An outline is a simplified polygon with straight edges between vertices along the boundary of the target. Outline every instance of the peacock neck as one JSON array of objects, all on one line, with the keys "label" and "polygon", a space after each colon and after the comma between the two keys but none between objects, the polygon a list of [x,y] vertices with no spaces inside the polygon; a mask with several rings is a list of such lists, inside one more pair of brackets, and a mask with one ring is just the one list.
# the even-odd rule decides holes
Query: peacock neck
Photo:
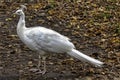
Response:
[{"label": "peacock neck", "polygon": [[24,36],[24,32],[27,28],[25,26],[25,15],[23,13],[20,17],[19,21],[17,25],[17,33],[20,38],[22,38]]},{"label": "peacock neck", "polygon": [[23,13],[20,17],[19,21],[17,25],[17,31],[18,33],[22,32],[26,29],[25,24],[25,15]]}]

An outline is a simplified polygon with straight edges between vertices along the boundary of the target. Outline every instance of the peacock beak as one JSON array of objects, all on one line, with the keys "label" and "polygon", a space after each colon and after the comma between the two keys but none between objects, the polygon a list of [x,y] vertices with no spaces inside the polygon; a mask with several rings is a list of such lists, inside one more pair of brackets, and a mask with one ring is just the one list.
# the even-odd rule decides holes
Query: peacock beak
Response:
[{"label": "peacock beak", "polygon": [[15,12],[12,14],[16,15],[18,13]]}]

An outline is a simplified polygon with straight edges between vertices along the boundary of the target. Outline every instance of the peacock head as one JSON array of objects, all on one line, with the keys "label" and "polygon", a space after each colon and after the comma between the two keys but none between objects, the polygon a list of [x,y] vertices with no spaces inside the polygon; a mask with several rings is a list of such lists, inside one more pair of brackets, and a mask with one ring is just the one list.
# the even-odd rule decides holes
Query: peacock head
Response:
[{"label": "peacock head", "polygon": [[22,7],[16,11],[15,14],[19,15],[23,15],[24,14],[23,10],[28,8],[24,5],[19,5]]},{"label": "peacock head", "polygon": [[23,15],[25,13],[21,10],[23,9],[20,9],[16,11],[15,14],[19,15]]}]

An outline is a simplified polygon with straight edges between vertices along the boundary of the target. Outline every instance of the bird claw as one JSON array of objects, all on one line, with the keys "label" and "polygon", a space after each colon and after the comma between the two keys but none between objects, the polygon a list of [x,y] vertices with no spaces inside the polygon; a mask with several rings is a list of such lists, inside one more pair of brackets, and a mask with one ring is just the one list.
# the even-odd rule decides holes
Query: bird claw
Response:
[{"label": "bird claw", "polygon": [[39,70],[40,71],[36,72],[36,74],[40,74],[44,75],[46,72],[47,71],[43,71]]},{"label": "bird claw", "polygon": [[43,71],[39,69],[31,68],[33,69],[28,70],[37,74],[42,74],[43,76],[46,72],[46,70],[43,70]]}]

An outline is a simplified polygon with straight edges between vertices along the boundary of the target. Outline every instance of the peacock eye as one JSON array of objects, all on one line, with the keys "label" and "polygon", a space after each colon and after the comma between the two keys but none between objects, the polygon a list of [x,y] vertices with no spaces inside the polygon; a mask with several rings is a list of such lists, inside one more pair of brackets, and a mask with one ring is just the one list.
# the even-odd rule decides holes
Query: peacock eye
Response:
[{"label": "peacock eye", "polygon": [[20,12],[17,13],[20,14]]}]

